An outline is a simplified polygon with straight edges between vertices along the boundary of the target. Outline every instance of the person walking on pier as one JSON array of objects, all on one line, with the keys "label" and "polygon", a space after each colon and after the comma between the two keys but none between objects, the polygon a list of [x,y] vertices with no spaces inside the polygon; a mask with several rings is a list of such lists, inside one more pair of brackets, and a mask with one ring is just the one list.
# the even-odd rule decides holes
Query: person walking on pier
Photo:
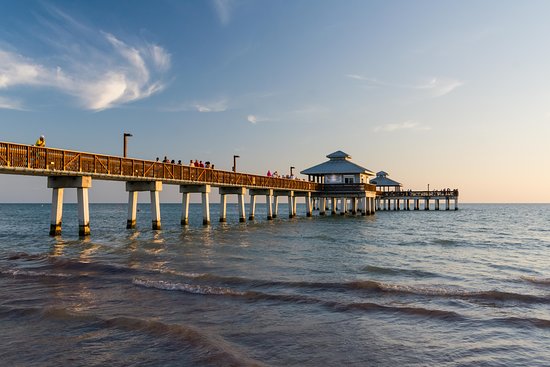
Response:
[{"label": "person walking on pier", "polygon": [[37,140],[35,144],[35,146],[40,147],[45,147],[46,145],[46,143],[44,135],[41,135]]}]

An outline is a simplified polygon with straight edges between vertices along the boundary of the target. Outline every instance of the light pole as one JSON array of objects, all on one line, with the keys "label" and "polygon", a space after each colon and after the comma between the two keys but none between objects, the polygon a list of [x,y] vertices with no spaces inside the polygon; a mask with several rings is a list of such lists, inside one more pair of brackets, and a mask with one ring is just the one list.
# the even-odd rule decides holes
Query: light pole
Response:
[{"label": "light pole", "polygon": [[128,137],[132,137],[133,135],[129,133],[124,133],[123,136],[123,157],[126,158],[127,156],[127,139]]},{"label": "light pole", "polygon": [[233,172],[236,172],[236,159],[241,157],[238,155],[234,155],[233,158]]},{"label": "light pole", "polygon": [[290,166],[290,175],[292,178],[293,174],[293,169],[295,169],[295,167],[294,166]]}]

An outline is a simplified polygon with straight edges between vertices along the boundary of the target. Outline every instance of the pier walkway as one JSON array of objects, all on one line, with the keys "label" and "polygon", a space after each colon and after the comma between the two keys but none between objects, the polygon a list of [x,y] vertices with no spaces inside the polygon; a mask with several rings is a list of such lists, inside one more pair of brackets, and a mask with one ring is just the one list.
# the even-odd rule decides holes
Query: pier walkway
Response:
[{"label": "pier walkway", "polygon": [[[318,203],[319,215],[324,215],[328,200],[332,203],[332,214],[336,213],[337,202],[340,201],[341,214],[356,214],[369,215],[375,213],[376,186],[369,184],[361,183],[341,185],[336,185],[234,172],[154,161],[51,148],[31,146],[0,141],[0,173],[48,177],[48,188],[52,188],[52,203],[50,235],[61,234],[63,195],[64,188],[77,188],[77,193],[80,236],[90,234],[89,219],[88,190],[91,186],[92,179],[122,181],[126,182],[126,190],[129,194],[127,228],[135,228],[137,208],[137,192],[149,190],[151,198],[152,228],[161,229],[159,195],[163,184],[179,185],[182,195],[182,210],[181,225],[187,225],[189,216],[189,201],[191,193],[200,193],[202,197],[203,211],[203,224],[210,224],[209,195],[212,186],[219,188],[220,198],[220,222],[226,222],[226,195],[237,195],[239,206],[239,221],[246,221],[244,198],[247,189],[250,196],[249,219],[254,219],[256,196],[261,195],[266,197],[267,219],[274,219],[278,214],[278,197],[288,196],[289,217],[296,216],[296,197],[304,197],[307,216],[311,216],[314,203]],[[348,212],[348,201],[351,208]]]}]

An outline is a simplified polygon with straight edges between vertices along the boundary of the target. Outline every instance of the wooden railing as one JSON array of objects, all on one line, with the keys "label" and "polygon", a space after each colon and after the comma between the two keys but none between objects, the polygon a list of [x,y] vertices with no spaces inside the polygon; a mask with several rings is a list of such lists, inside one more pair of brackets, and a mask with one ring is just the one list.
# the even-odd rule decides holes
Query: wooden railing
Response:
[{"label": "wooden railing", "polygon": [[133,178],[144,180],[158,180],[173,183],[197,183],[211,184],[215,186],[237,186],[312,191],[318,191],[321,185],[317,183],[293,179],[276,178],[236,172],[232,172],[167,163],[66,150],[0,142],[0,168],[10,168],[9,173],[16,174],[28,174],[44,176],[50,176],[64,174],[88,175],[97,178],[112,180],[129,180]]},{"label": "wooden railing", "polygon": [[358,183],[352,184],[322,184],[319,191],[334,193],[360,192],[361,191],[376,191],[376,185],[372,184]]},{"label": "wooden railing", "polygon": [[459,193],[458,189],[451,189],[447,190],[413,191],[409,190],[401,191],[378,191],[377,195],[381,197],[423,197],[421,198],[430,197],[458,197]]}]

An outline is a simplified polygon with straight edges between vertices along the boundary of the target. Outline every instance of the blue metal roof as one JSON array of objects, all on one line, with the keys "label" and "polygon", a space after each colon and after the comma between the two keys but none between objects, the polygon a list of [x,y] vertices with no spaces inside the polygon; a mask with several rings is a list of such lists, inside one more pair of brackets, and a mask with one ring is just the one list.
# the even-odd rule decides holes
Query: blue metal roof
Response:
[{"label": "blue metal roof", "polygon": [[350,161],[351,156],[341,151],[337,151],[327,156],[330,160],[304,170],[300,172],[301,174],[310,175],[344,174],[365,174],[374,176],[374,172]]}]

